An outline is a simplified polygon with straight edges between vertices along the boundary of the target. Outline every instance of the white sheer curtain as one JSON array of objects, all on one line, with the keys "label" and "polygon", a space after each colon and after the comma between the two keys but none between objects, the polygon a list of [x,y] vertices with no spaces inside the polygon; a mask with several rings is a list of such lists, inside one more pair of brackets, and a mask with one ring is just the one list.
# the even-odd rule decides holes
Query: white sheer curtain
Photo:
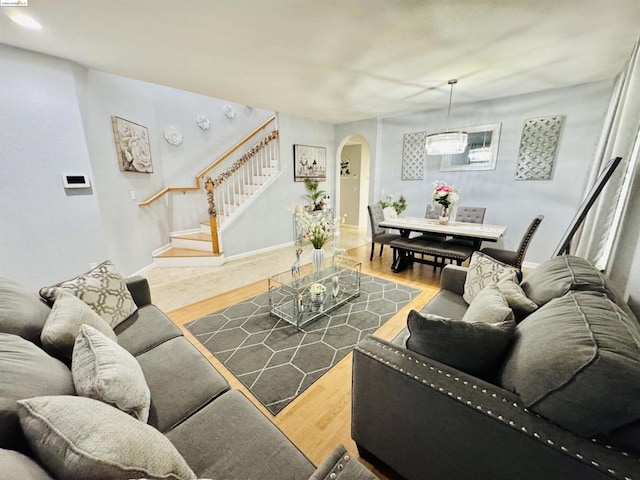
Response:
[{"label": "white sheer curtain", "polygon": [[625,68],[618,76],[611,101],[604,121],[603,130],[595,154],[594,160],[585,192],[589,191],[603,168],[610,159],[618,156],[622,157],[622,161],[602,192],[586,219],[581,232],[575,237],[572,254],[591,260],[601,271],[607,269],[617,234],[629,195],[629,191],[638,160],[640,124],[640,38],[635,45],[630,59]]}]

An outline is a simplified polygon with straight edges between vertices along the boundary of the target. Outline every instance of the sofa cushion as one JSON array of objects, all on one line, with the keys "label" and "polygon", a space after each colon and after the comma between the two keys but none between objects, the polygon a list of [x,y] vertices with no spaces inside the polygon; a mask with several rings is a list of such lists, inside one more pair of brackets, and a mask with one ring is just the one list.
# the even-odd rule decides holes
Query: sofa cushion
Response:
[{"label": "sofa cushion", "polygon": [[527,296],[538,305],[541,306],[556,298],[560,297],[570,290],[583,290],[587,289],[605,291],[605,277],[593,265],[583,258],[567,255],[555,257],[541,264],[530,273],[526,275],[520,285]]},{"label": "sofa cushion", "polygon": [[145,305],[132,314],[129,318],[118,325],[114,328],[117,338],[118,344],[124,348],[135,356],[145,352],[173,338],[182,336],[182,332],[159,308],[154,305]]},{"label": "sofa cushion", "polygon": [[[470,307],[471,312],[466,318],[472,321],[450,319],[430,314],[422,314],[414,310],[409,313],[407,324],[409,333],[406,343],[407,348],[420,354],[441,362],[468,373],[484,377],[493,373],[503,357],[513,337],[515,326],[512,312],[495,287],[490,287],[478,295]],[[483,308],[472,309],[476,302]],[[495,301],[494,308],[486,306]]]},{"label": "sofa cushion", "polygon": [[76,338],[80,330],[81,325],[86,324],[95,328],[110,338],[115,341],[116,335],[108,324],[86,304],[74,295],[62,290],[57,297],[41,333],[41,342],[43,349],[57,358],[64,359],[71,359]]},{"label": "sofa cushion", "polygon": [[467,310],[468,306],[461,295],[452,292],[448,290],[441,290],[421,309],[421,313],[426,314],[432,314],[448,318],[457,319],[462,319]]},{"label": "sofa cushion", "polygon": [[150,402],[150,392],[145,380],[141,367],[133,356],[115,342],[97,330],[87,325],[82,325],[73,350],[72,371],[73,380],[77,394],[104,402],[111,405],[143,422],[147,422],[149,414]]},{"label": "sofa cushion", "polygon": [[18,335],[38,345],[40,344],[40,337],[41,331],[51,310],[49,306],[34,292],[32,292],[17,283],[7,279],[0,277],[0,332],[5,333]]},{"label": "sofa cushion", "polygon": [[567,429],[587,437],[607,433],[640,418],[640,325],[602,292],[570,291],[562,297],[550,301],[518,325],[513,348],[505,362],[500,381],[504,387],[519,394],[526,406]]},{"label": "sofa cushion", "polygon": [[44,469],[32,459],[16,451],[4,449],[0,449],[0,465],[1,467],[0,478],[4,479],[39,480],[53,480]]},{"label": "sofa cushion", "polygon": [[469,305],[478,293],[488,285],[497,283],[502,280],[507,279],[518,280],[519,270],[512,266],[503,263],[491,257],[480,252],[476,251],[472,256],[469,265],[465,282],[463,298]]},{"label": "sofa cushion", "polygon": [[229,388],[228,383],[202,354],[185,337],[176,337],[136,357],[142,369],[151,393],[151,408],[148,422],[162,432],[166,432],[201,408]]},{"label": "sofa cushion", "polygon": [[101,478],[119,479],[142,478],[193,479],[195,475],[173,445],[157,430],[106,404],[89,398],[72,396],[46,396],[19,401],[20,423],[31,446],[42,463],[57,477],[68,479]]},{"label": "sofa cushion", "polygon": [[41,349],[32,343],[16,335],[0,333],[0,448],[14,448],[24,450],[25,442],[19,427],[16,401],[21,399],[44,395],[73,395],[74,389],[71,373],[63,363],[47,354]]},{"label": "sofa cushion", "polygon": [[513,310],[516,322],[523,320],[526,316],[538,309],[538,305],[527,297],[521,287],[511,279],[504,279],[495,284],[506,300],[510,308]]},{"label": "sofa cushion", "polygon": [[137,308],[127,287],[125,279],[118,273],[114,265],[109,261],[105,261],[90,271],[74,278],[49,287],[45,287],[40,290],[40,295],[50,303],[54,303],[60,289],[68,290],[87,304],[113,328],[131,315]]},{"label": "sofa cushion", "polygon": [[313,465],[277,427],[269,420],[238,390],[232,390],[225,393],[166,434],[168,438],[176,447],[199,477],[219,479],[306,480],[311,476],[315,469]]}]

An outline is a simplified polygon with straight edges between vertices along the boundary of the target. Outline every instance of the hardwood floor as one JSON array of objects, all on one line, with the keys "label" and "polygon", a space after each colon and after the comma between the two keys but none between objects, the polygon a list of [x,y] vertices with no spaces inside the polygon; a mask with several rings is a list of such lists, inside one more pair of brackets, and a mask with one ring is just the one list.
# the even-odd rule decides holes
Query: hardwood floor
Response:
[{"label": "hardwood floor", "polygon": [[[240,390],[295,443],[298,448],[316,465],[322,462],[338,444],[343,444],[352,454],[357,455],[356,447],[350,436],[351,406],[351,368],[352,354],[348,355],[324,375],[276,416],[271,415],[243,384],[237,380],[183,325],[188,322],[266,291],[267,283],[266,279],[170,312],[169,317],[179,326],[186,336],[224,376],[232,387]],[[405,326],[408,313],[411,309],[421,309],[439,290],[439,270],[435,271],[431,266],[418,264],[398,274],[391,272],[392,252],[387,247],[382,257],[378,256],[379,246],[377,246],[373,261],[369,260],[370,244],[349,250],[349,255],[362,261],[362,272],[424,290],[419,295],[375,333],[381,338],[391,339]],[[361,460],[366,465],[381,478],[386,478],[383,473]]]}]

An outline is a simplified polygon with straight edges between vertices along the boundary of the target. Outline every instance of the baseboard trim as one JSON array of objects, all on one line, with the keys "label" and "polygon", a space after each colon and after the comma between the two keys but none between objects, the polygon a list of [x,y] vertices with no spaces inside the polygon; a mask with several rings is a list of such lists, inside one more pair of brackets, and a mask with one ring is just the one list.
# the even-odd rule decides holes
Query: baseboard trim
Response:
[{"label": "baseboard trim", "polygon": [[239,254],[231,256],[225,257],[225,263],[232,260],[236,260],[260,254],[268,253],[268,252],[282,248],[289,247],[295,245],[295,242],[292,241],[281,244],[276,245],[269,247]]},{"label": "baseboard trim", "polygon": [[160,254],[163,253],[168,250],[172,247],[171,243],[168,243],[152,251],[152,256],[155,256]]}]

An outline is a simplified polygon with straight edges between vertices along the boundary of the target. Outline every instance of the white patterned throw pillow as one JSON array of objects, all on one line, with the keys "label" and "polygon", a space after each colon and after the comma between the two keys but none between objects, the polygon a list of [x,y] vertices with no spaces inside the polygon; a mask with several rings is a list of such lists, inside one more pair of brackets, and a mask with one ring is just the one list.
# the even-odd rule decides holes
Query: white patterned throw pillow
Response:
[{"label": "white patterned throw pillow", "polygon": [[517,283],[519,270],[512,266],[503,263],[491,257],[480,252],[476,251],[472,255],[468,269],[464,287],[464,291],[463,298],[467,304],[471,304],[476,295],[488,285],[495,284],[505,279],[511,279]]},{"label": "white patterned throw pillow", "polygon": [[49,287],[45,287],[40,290],[40,296],[51,303],[55,302],[59,291],[63,289],[72,293],[83,301],[113,328],[127,318],[136,311],[137,307],[127,287],[125,279],[118,273],[112,262],[105,261],[92,270],[67,281]]}]

